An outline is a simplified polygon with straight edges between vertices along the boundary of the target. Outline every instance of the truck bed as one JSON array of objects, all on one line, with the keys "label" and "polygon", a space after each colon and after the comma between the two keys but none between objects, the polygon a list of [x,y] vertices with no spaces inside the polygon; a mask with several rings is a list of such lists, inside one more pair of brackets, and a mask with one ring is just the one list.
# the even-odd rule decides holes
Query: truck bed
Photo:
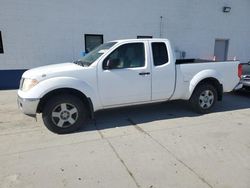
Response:
[{"label": "truck bed", "polygon": [[228,92],[232,91],[239,81],[239,78],[237,77],[239,61],[233,61],[217,62],[209,60],[191,59],[184,59],[182,60],[177,60],[176,63],[176,72],[177,76],[176,81],[176,87],[175,94],[172,99],[189,99],[190,96],[188,91],[190,90],[190,86],[195,86],[195,83],[194,85],[195,80],[201,80],[205,77],[209,77],[204,75],[212,75],[211,77],[216,78],[223,86],[223,92]]}]

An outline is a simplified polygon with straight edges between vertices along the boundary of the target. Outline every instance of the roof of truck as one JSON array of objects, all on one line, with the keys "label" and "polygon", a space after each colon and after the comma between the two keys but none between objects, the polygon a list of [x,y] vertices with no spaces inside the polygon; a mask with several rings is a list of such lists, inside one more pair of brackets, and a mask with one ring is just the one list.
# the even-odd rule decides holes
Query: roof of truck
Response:
[{"label": "roof of truck", "polygon": [[125,39],[110,41],[113,42],[120,42],[118,43],[123,42],[132,42],[141,41],[139,42],[143,41],[147,41],[156,42],[168,41],[168,39],[162,38],[146,38],[142,39]]}]

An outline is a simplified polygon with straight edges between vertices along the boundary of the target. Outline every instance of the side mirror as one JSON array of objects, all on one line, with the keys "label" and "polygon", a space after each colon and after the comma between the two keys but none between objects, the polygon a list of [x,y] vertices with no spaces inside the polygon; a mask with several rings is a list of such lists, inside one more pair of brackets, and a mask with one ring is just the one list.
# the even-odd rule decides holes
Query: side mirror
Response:
[{"label": "side mirror", "polygon": [[106,61],[103,68],[105,69],[103,70],[108,70],[117,68],[120,63],[120,59],[110,59]]}]

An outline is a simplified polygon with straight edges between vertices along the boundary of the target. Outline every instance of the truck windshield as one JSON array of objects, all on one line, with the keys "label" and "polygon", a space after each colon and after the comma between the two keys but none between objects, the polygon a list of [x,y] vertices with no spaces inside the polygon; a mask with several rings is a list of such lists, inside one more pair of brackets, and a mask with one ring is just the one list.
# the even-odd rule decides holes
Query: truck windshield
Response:
[{"label": "truck windshield", "polygon": [[109,43],[105,43],[101,45],[92,51],[87,54],[87,55],[76,61],[73,63],[83,66],[89,66],[94,62],[102,55],[113,46],[117,43],[115,42],[107,42]]}]

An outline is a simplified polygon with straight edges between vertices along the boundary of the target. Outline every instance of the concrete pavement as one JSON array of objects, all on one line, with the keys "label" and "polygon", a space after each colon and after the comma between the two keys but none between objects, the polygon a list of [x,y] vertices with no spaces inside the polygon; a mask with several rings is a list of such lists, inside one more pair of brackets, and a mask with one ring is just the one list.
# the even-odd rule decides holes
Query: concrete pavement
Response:
[{"label": "concrete pavement", "polygon": [[223,101],[217,104],[214,113],[200,116],[192,112],[184,101],[180,101],[135,107],[117,109],[98,112],[95,120],[89,122],[87,126],[77,133],[65,135],[57,135],[50,132],[44,127],[40,115],[37,122],[31,118],[25,116],[17,109],[16,100],[16,91],[0,91],[0,188],[19,187],[52,188],[56,187],[119,188],[136,188],[140,187],[147,188],[197,188],[209,187],[217,188],[250,188],[250,94],[246,93],[236,94],[226,94]]}]

